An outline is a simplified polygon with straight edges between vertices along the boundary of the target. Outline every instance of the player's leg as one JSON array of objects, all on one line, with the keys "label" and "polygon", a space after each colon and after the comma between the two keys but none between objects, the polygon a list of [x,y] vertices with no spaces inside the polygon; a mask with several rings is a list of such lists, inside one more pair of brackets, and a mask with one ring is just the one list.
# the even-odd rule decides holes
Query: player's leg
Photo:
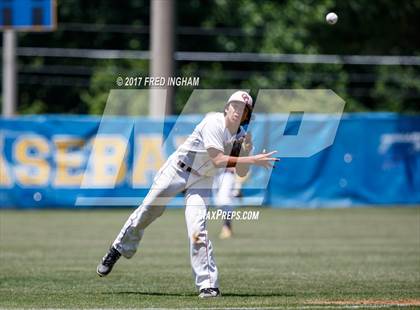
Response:
[{"label": "player's leg", "polygon": [[[117,237],[113,243],[113,247],[125,257],[130,258],[134,255],[137,249],[144,232],[145,228],[149,226],[153,221],[163,214],[167,204],[173,197],[173,196],[182,191],[184,183],[183,180],[172,179],[170,184],[160,183],[156,183],[150,190],[139,207],[130,215]],[[169,185],[166,188],[165,185]]]},{"label": "player's leg", "polygon": [[232,220],[231,218],[233,210],[233,202],[234,198],[233,193],[235,182],[235,175],[234,171],[230,170],[226,170],[218,177],[218,186],[215,197],[215,201],[216,205],[224,211],[224,216],[222,229],[219,235],[220,239],[226,239],[231,237],[233,233],[232,228]]},{"label": "player's leg", "polygon": [[208,236],[206,221],[207,208],[211,192],[211,181],[207,188],[188,188],[186,194],[186,204],[185,215],[189,240],[190,242],[190,251],[191,263],[196,286],[200,292],[200,297],[215,297],[220,295],[218,280],[218,272],[213,253],[212,244]]},{"label": "player's leg", "polygon": [[115,263],[121,255],[127,258],[131,258],[135,254],[143,235],[144,229],[164,212],[166,204],[178,193],[184,189],[186,181],[183,177],[178,174],[176,168],[170,164],[164,166],[158,173],[151,188],[141,204],[128,218],[120,232],[116,238],[107,254],[106,254],[97,268],[98,275],[105,276],[110,273]]}]

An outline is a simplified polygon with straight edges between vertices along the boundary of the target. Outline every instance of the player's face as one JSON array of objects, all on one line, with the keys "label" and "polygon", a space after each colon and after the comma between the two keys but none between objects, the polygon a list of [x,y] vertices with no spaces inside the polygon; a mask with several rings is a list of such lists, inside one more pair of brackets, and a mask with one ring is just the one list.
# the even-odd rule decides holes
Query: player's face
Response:
[{"label": "player's face", "polygon": [[247,116],[247,112],[245,108],[245,104],[240,102],[231,102],[228,106],[226,110],[226,115],[230,123],[239,125],[241,122],[245,120]]}]

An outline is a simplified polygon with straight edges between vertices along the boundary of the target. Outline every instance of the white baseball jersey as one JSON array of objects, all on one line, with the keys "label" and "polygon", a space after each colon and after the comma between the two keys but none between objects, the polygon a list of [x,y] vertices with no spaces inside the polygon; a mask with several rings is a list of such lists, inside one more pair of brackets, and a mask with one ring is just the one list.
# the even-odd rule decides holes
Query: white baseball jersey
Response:
[{"label": "white baseball jersey", "polygon": [[209,113],[196,127],[193,132],[181,146],[176,151],[170,158],[176,161],[181,161],[196,171],[201,175],[206,176],[214,176],[218,171],[214,166],[206,149],[214,148],[223,152],[225,144],[245,135],[244,129],[241,126],[237,134],[232,134],[226,127],[224,113]]}]

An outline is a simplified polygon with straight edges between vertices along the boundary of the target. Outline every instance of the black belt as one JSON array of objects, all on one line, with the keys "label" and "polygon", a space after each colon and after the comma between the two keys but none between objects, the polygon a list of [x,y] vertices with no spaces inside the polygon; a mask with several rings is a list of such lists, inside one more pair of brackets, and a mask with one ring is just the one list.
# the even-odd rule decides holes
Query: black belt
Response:
[{"label": "black belt", "polygon": [[179,161],[178,164],[178,166],[182,169],[186,171],[194,174],[198,176],[200,176],[200,175],[197,171],[193,169],[183,162],[181,161]]}]

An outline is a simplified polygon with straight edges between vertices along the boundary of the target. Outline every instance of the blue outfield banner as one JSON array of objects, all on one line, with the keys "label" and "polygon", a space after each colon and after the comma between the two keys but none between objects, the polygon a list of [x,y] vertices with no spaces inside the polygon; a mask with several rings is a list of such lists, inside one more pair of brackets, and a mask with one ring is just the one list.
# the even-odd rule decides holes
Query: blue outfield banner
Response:
[{"label": "blue outfield banner", "polygon": [[[133,206],[140,203],[152,182],[154,176],[167,158],[190,133],[203,116],[169,117],[163,122],[147,118],[72,116],[34,116],[0,119],[0,208],[48,208],[55,207],[72,208],[102,206]],[[250,129],[254,137],[255,150],[277,150],[281,160],[272,171],[268,172],[261,168],[253,168],[243,184],[244,204],[256,204],[261,196],[264,204],[274,207],[311,207],[398,204],[420,204],[420,116],[407,116],[390,113],[358,113],[343,115],[337,128],[337,119],[326,118],[321,115],[307,116],[302,120],[302,115],[257,115]]]}]

